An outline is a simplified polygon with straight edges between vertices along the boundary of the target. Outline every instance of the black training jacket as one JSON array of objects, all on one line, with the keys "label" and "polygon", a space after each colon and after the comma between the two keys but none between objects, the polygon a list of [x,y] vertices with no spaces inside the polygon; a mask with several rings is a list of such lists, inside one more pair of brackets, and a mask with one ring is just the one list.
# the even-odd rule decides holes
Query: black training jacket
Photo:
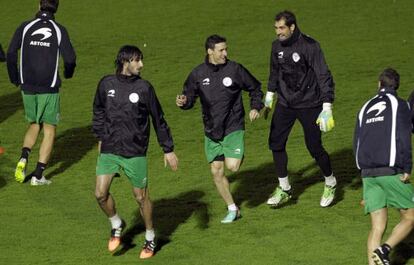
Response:
[{"label": "black training jacket", "polygon": [[99,82],[93,105],[93,131],[96,137],[102,142],[101,147],[101,153],[109,153],[127,157],[145,156],[147,151],[150,134],[150,129],[149,116],[151,116],[153,125],[156,132],[158,141],[165,153],[172,152],[174,148],[172,136],[169,128],[164,118],[164,114],[153,87],[148,81],[142,79],[138,76],[109,75],[105,77]]},{"label": "black training jacket", "polygon": [[0,62],[4,62],[6,59],[6,57],[3,49],[0,43]]},{"label": "black training jacket", "polygon": [[225,64],[219,65],[214,65],[208,62],[208,57],[205,62],[196,67],[189,75],[185,82],[182,94],[187,95],[187,104],[180,108],[185,109],[191,109],[199,96],[202,107],[202,115],[204,126],[206,136],[213,140],[221,140],[227,135],[234,131],[244,129],[244,118],[245,112],[242,99],[242,90],[249,91],[251,109],[255,109],[259,111],[263,108],[262,98],[261,83],[245,68],[241,64],[228,60]]},{"label": "black training jacket", "polygon": [[411,113],[408,102],[398,97],[394,89],[382,88],[376,96],[365,103],[358,115],[355,128],[354,139],[354,149],[357,167],[361,170],[362,177],[377,176],[394,175],[398,173],[411,173],[412,165],[411,132],[412,128],[411,119]]},{"label": "black training jacket", "polygon": [[331,74],[325,61],[323,53],[318,42],[310,37],[302,34],[297,27],[290,38],[284,41],[275,40],[272,44],[270,63],[270,73],[268,83],[268,91],[277,92],[278,96],[278,102],[286,107],[297,108],[310,108],[320,106],[325,102],[333,103],[334,99],[334,82]]},{"label": "black training jacket", "polygon": [[[54,21],[53,14],[42,11],[37,13],[35,19],[24,22],[18,27],[10,43],[7,54],[7,64],[9,77],[11,82],[16,85],[21,85],[21,89],[26,92],[31,94],[44,93],[58,93],[61,82],[58,71],[59,56],[62,55],[64,62],[64,78],[72,78],[76,64],[76,56],[67,32],[63,26]],[[18,57],[18,50],[20,50],[20,57],[19,68],[17,63]]]}]

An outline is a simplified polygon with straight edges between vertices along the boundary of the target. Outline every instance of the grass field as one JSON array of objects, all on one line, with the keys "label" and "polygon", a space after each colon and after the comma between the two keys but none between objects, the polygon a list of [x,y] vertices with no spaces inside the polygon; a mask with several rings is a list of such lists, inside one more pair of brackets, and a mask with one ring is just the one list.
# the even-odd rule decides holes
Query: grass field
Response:
[{"label": "grass field", "polygon": [[[122,177],[113,182],[112,189],[120,215],[126,219],[128,226],[124,238],[128,246],[117,256],[110,255],[106,249],[110,226],[94,199],[96,142],[90,131],[92,102],[97,83],[103,75],[114,72],[113,64],[118,48],[124,44],[132,44],[140,46],[145,54],[143,77],[154,85],[173,133],[177,154],[180,160],[179,170],[173,173],[163,167],[162,154],[153,132],[148,155],[151,197],[154,203],[155,226],[161,249],[147,264],[323,264],[366,264],[366,240],[370,223],[359,204],[362,194],[359,174],[354,165],[351,142],[356,113],[364,102],[375,93],[378,75],[383,68],[393,65],[401,74],[400,96],[406,98],[414,87],[413,67],[414,63],[414,2],[410,0],[314,0],[280,1],[218,0],[168,1],[133,0],[113,1],[71,0],[61,2],[56,19],[67,28],[78,56],[78,66],[73,79],[63,81],[61,92],[61,120],[52,160],[45,174],[54,182],[49,187],[33,187],[16,183],[13,176],[26,126],[19,90],[8,83],[6,65],[0,64],[0,139],[7,152],[0,157],[0,264],[136,264],[144,235],[144,229],[127,179]],[[296,198],[290,204],[278,209],[270,209],[264,204],[276,185],[271,154],[267,147],[269,122],[262,119],[254,123],[246,122],[246,159],[240,172],[229,175],[232,191],[242,209],[243,219],[229,225],[219,224],[226,210],[215,189],[203,151],[203,132],[199,103],[193,111],[183,112],[175,106],[175,95],[179,93],[187,74],[204,59],[204,39],[215,32],[228,37],[229,57],[243,64],[266,86],[271,41],[274,39],[273,20],[275,13],[288,8],[296,13],[300,29],[320,42],[336,83],[336,100],[334,105],[335,129],[324,136],[324,144],[331,156],[334,171],[339,181],[337,198],[333,207],[324,210],[318,206],[323,187],[321,174],[305,148],[301,126],[295,125],[288,142],[289,168]],[[39,1],[20,0],[13,4],[9,1],[0,0],[2,15],[0,26],[0,42],[6,50],[15,29],[22,21],[34,17]],[[393,252],[394,264],[414,264],[414,233]],[[38,144],[31,153],[29,169],[33,168],[37,159]],[[391,211],[390,228],[398,222],[398,212]]]}]

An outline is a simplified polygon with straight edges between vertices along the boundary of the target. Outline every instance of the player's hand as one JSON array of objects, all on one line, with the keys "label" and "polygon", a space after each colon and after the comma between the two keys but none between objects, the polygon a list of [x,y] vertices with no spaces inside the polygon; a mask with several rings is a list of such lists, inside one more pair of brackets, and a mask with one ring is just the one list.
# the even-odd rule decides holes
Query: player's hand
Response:
[{"label": "player's hand", "polygon": [[260,114],[258,110],[254,109],[252,109],[249,114],[250,121],[252,122],[260,117]]},{"label": "player's hand", "polygon": [[404,174],[400,176],[400,180],[404,183],[409,183],[410,178],[410,174],[406,173],[404,173]]},{"label": "player's hand", "polygon": [[323,103],[323,109],[319,115],[317,121],[316,119],[316,124],[319,125],[321,131],[323,132],[327,132],[333,129],[335,125],[332,113],[332,104],[330,103]]},{"label": "player's hand", "polygon": [[169,152],[171,153],[165,153],[164,156],[164,166],[167,167],[167,163],[170,166],[173,171],[176,171],[178,167],[178,159],[174,152]]},{"label": "player's hand", "polygon": [[177,95],[176,100],[176,104],[179,108],[180,107],[184,106],[187,102],[187,97],[184,95]]}]

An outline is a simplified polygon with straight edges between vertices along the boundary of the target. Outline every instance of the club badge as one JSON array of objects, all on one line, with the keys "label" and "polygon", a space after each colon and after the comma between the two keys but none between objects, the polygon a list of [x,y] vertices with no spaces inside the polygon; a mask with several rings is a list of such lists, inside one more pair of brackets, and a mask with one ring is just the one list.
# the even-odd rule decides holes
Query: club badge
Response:
[{"label": "club badge", "polygon": [[232,85],[232,79],[229,77],[225,77],[222,82],[223,82],[223,85],[227,87],[228,87]]}]

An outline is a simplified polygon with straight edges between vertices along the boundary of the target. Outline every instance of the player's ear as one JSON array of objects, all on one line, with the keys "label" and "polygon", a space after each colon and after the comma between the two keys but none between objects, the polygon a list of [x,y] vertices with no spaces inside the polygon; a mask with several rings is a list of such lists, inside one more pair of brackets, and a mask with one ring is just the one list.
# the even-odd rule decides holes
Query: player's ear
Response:
[{"label": "player's ear", "polygon": [[208,55],[211,55],[213,52],[213,50],[209,48],[207,50]]},{"label": "player's ear", "polygon": [[291,32],[293,32],[295,30],[296,26],[297,25],[293,24],[289,27]]}]

